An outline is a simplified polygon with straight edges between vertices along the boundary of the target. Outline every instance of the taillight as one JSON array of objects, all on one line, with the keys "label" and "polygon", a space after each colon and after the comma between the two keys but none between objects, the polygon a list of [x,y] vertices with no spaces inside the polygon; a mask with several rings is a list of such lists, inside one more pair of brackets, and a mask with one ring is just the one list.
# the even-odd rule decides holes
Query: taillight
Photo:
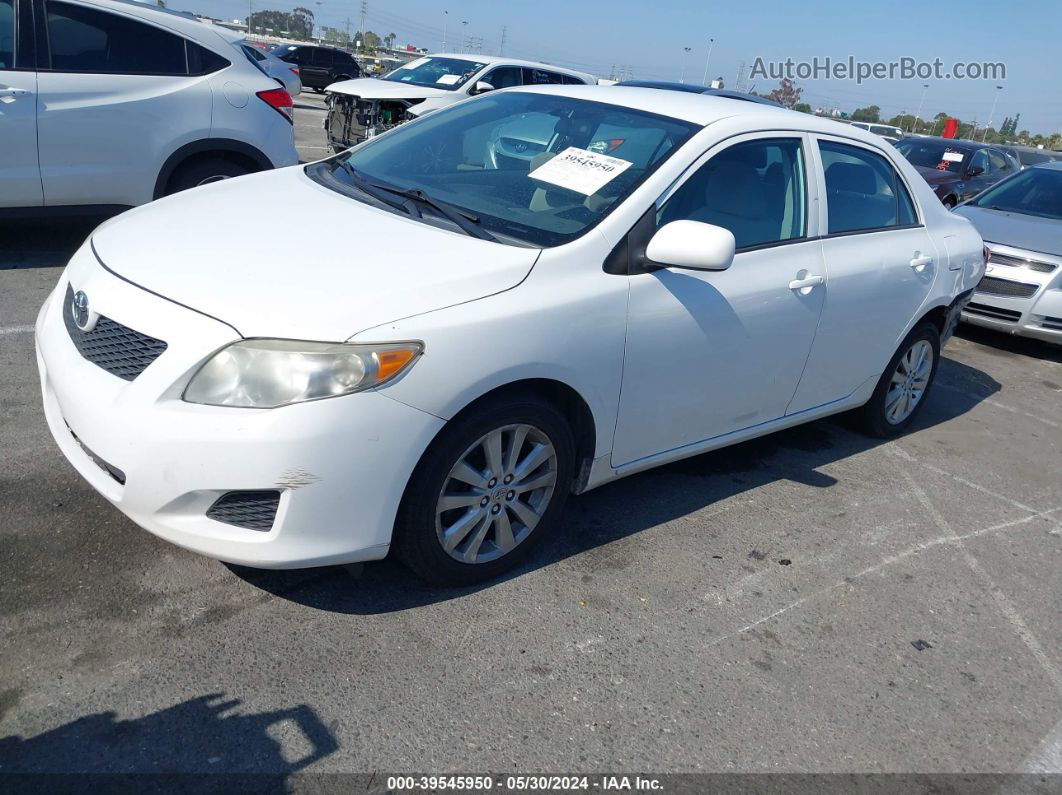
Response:
[{"label": "taillight", "polygon": [[280,88],[258,91],[257,96],[284,117],[289,123],[293,123],[293,100],[286,90]]},{"label": "taillight", "polygon": [[290,69],[296,76],[301,76],[300,70],[298,66],[291,66]]}]

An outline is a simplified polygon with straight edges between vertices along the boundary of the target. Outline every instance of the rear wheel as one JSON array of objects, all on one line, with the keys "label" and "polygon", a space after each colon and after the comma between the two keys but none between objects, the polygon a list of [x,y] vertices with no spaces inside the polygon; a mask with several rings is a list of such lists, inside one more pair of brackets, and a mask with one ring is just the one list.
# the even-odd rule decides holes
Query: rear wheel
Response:
[{"label": "rear wheel", "polygon": [[410,480],[396,522],[396,545],[400,558],[422,578],[442,585],[465,585],[494,577],[522,561],[540,543],[554,532],[572,480],[574,445],[572,432],[564,416],[550,404],[539,399],[513,397],[495,402],[453,421],[430,446]]},{"label": "rear wheel", "polygon": [[236,161],[217,156],[210,156],[196,159],[177,168],[169,181],[165,194],[168,195],[191,188],[250,173],[251,169]]},{"label": "rear wheel", "polygon": [[927,322],[915,328],[902,343],[883,374],[871,398],[861,411],[861,423],[865,431],[872,435],[885,438],[893,437],[903,433],[913,421],[922,407],[936,375],[940,353],[940,335],[936,326]]}]

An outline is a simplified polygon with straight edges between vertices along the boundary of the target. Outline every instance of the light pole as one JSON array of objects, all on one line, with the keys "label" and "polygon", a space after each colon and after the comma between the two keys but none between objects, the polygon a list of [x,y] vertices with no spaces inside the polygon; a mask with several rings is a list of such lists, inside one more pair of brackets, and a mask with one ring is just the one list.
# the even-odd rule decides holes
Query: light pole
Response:
[{"label": "light pole", "polygon": [[913,132],[917,123],[920,119],[920,115],[928,87],[928,83],[923,85],[923,90],[919,105],[914,118],[911,123],[911,127],[909,132]]},{"label": "light pole", "polygon": [[448,11],[444,9],[444,22],[442,44],[442,51],[446,53],[447,47],[447,33]]},{"label": "light pole", "polygon": [[714,37],[709,39],[710,44],[708,50],[704,71],[704,74],[702,78],[702,85],[707,85],[707,77],[710,61],[710,59],[714,45]]},{"label": "light pole", "polygon": [[685,83],[685,73],[687,65],[689,55],[691,51],[692,47],[683,47],[684,51],[687,55],[683,58],[682,75],[679,82]]},{"label": "light pole", "polygon": [[248,0],[248,17],[247,21],[248,33],[249,37],[253,32],[252,27],[253,5],[253,0]]},{"label": "light pole", "polygon": [[994,100],[992,106],[985,128],[983,135],[982,142],[985,142],[987,137],[987,133],[991,124],[997,104],[1000,92],[1003,87],[1001,86],[996,86],[997,91],[994,96]]},{"label": "light pole", "polygon": [[467,32],[467,27],[469,23],[467,20],[462,20],[463,31],[466,43],[465,45],[466,51],[471,49],[471,43],[468,39]]}]

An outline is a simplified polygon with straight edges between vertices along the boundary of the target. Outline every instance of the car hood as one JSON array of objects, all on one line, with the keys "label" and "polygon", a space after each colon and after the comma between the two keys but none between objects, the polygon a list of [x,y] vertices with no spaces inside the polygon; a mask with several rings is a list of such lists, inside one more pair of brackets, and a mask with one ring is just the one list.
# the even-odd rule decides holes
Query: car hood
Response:
[{"label": "car hood", "polygon": [[1062,256],[1062,221],[1055,220],[1018,213],[996,210],[966,205],[955,208],[954,212],[969,219],[985,241],[1056,256]]},{"label": "car hood", "polygon": [[327,88],[328,92],[357,96],[366,99],[424,99],[433,97],[448,96],[459,97],[455,92],[437,88],[420,86],[395,81],[367,78],[361,78],[342,81],[330,84]]},{"label": "car hood", "polygon": [[92,236],[93,247],[102,264],[117,275],[159,295],[228,323],[244,337],[266,336],[338,342],[380,324],[488,296],[516,286],[527,276],[541,250],[500,244],[452,232],[361,203],[311,181],[298,166],[219,182],[163,199],[125,213],[102,225]]},{"label": "car hood", "polygon": [[956,182],[961,180],[959,175],[951,172],[920,166],[914,167],[924,179],[932,186]]}]

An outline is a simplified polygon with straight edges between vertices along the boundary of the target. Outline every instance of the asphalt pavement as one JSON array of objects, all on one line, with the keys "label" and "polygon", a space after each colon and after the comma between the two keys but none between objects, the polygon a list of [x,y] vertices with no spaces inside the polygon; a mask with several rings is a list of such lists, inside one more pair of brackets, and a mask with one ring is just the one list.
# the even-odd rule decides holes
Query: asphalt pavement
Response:
[{"label": "asphalt pavement", "polygon": [[[632,771],[747,771],[1062,772],[1062,349],[963,327],[946,348],[937,384],[913,431],[894,442],[867,439],[841,418],[826,420],[625,479],[569,501],[563,536],[513,575],[481,587],[451,591],[427,587],[393,562],[290,572],[265,572],[230,566],[180,550],[139,529],[88,487],[60,455],[43,422],[30,328],[37,310],[92,222],[54,221],[0,227],[0,459],[0,771],[521,772]],[[319,97],[304,93],[295,107],[300,150],[307,161],[324,155]]]}]

